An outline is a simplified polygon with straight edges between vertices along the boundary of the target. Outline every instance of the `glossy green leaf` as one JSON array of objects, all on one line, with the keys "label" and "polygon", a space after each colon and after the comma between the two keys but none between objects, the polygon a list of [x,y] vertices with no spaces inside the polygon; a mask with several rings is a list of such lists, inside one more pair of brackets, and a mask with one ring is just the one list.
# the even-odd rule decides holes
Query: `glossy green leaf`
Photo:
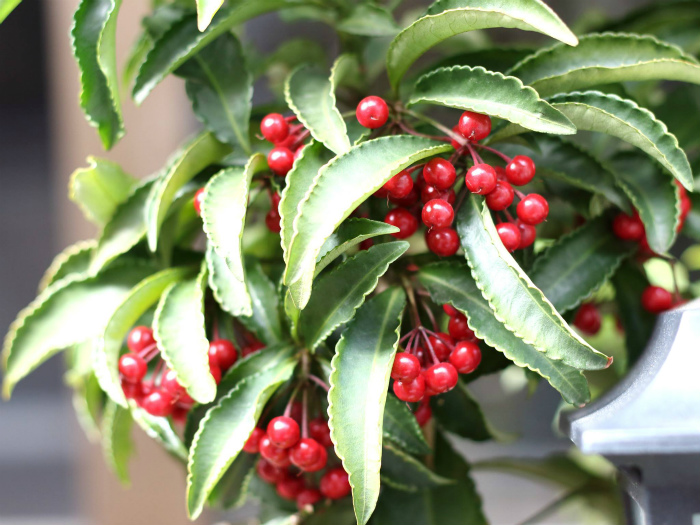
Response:
[{"label": "glossy green leaf", "polygon": [[401,320],[405,304],[405,295],[400,288],[391,288],[372,299],[359,309],[338,343],[332,362],[328,411],[331,436],[336,452],[349,476],[356,518],[360,525],[367,523],[375,507],[380,489],[380,470],[382,459],[382,432],[384,408],[393,360],[398,343]]},{"label": "glossy green leaf", "polygon": [[68,247],[55,257],[51,264],[42,277],[38,288],[40,293],[53,283],[70,276],[87,273],[92,258],[92,254],[97,244],[94,240],[88,241],[81,241]]},{"label": "glossy green leaf", "polygon": [[116,264],[97,276],[78,275],[61,280],[48,287],[27,307],[21,311],[11,326],[5,340],[3,351],[4,368],[3,394],[7,399],[18,382],[54,354],[69,347],[94,338],[101,334],[111,314],[133,287],[153,271],[151,265],[131,263],[127,264]]},{"label": "glossy green leaf", "polygon": [[91,125],[97,128],[103,145],[106,149],[110,149],[124,134],[116,59],[116,31],[117,17],[121,4],[121,0],[82,0],[74,15],[74,22],[71,32],[73,52],[79,66],[81,86],[80,105]]},{"label": "glossy green leaf", "polygon": [[280,385],[289,379],[296,364],[296,360],[287,360],[275,366],[245,378],[207,414],[200,424],[190,449],[188,465],[187,492],[187,507],[189,516],[194,519],[199,516],[211,492],[241,451],[269,399]]},{"label": "glossy green leaf", "polygon": [[137,407],[132,404],[131,412],[134,422],[151,438],[155,440],[163,446],[166,451],[176,458],[183,461],[187,459],[188,452],[178,434],[173,427],[170,420],[166,418],[152,416],[143,410]]},{"label": "glossy green leaf", "polygon": [[196,0],[197,12],[197,26],[200,31],[205,31],[210,24],[217,11],[222,7],[224,0]]},{"label": "glossy green leaf", "polygon": [[612,232],[610,217],[606,215],[589,221],[569,234],[564,236],[555,244],[538,256],[529,274],[532,281],[559,312],[563,313],[574,309],[612,277],[624,259],[635,252],[636,246],[622,242]]},{"label": "glossy green leaf", "polygon": [[159,347],[163,359],[176,376],[178,383],[184,387],[192,398],[201,403],[213,401],[216,395],[216,384],[210,372],[208,354],[209,342],[206,334],[204,312],[204,297],[207,275],[206,267],[203,268],[199,275],[195,278],[170,285],[161,297],[157,307],[153,323],[154,335]]},{"label": "glossy green leaf", "polygon": [[126,407],[127,402],[122,390],[118,366],[120,354],[127,334],[147,311],[156,305],[164,291],[172,284],[178,282],[194,272],[190,269],[182,268],[170,268],[159,272],[148,277],[136,285],[110,315],[103,332],[99,336],[93,354],[93,360],[92,365],[96,376],[103,391],[117,404]]},{"label": "glossy green leaf", "polygon": [[389,11],[381,6],[369,4],[359,4],[336,26],[336,30],[355,35],[375,37],[392,36],[398,33],[401,29]]},{"label": "glossy green leaf", "polygon": [[233,274],[226,263],[225,259],[218,254],[211,243],[209,243],[206,250],[206,263],[208,268],[209,278],[209,285],[218,304],[227,312],[234,316],[248,316],[252,314],[252,305],[247,283],[245,281],[237,279]]},{"label": "glossy green leaf", "polygon": [[134,449],[131,435],[133,420],[128,409],[122,407],[112,402],[107,402],[102,421],[102,448],[105,459],[110,468],[124,485],[130,484],[128,465]]},{"label": "glossy green leaf", "polygon": [[298,207],[298,213],[294,221],[294,233],[287,252],[287,265],[284,280],[287,287],[301,280],[304,285],[295,291],[294,300],[297,307],[303,309],[309,300],[316,259],[324,243],[357,206],[371,195],[395,174],[415,162],[451,150],[451,145],[428,139],[403,135],[397,135],[370,140],[352,148],[349,152],[334,159],[321,169]]},{"label": "glossy green leaf", "polygon": [[619,183],[628,195],[644,224],[646,236],[650,247],[657,253],[666,254],[676,240],[676,232],[680,217],[680,202],[677,186],[671,178],[645,156],[636,152],[625,152],[617,155],[610,161]]},{"label": "glossy green leaf", "polygon": [[20,4],[22,0],[0,0],[0,23],[2,23],[16,7]]},{"label": "glossy green leaf", "polygon": [[434,46],[450,37],[473,30],[501,27],[539,32],[574,46],[579,42],[576,37],[551,9],[545,3],[538,0],[516,0],[505,2],[498,0],[438,0],[431,5],[426,14],[400,33],[392,42],[387,55],[387,69],[392,86],[397,87],[402,77],[414,62],[427,51]]},{"label": "glossy green leaf", "polygon": [[124,202],[129,196],[136,182],[133,177],[125,173],[119,165],[110,161],[93,157],[88,157],[89,167],[76,170],[71,176],[69,188],[69,196],[81,209],[87,218],[99,226],[106,224],[112,217],[118,205]]},{"label": "glossy green leaf", "polygon": [[242,316],[238,319],[263,342],[267,344],[274,344],[283,340],[283,332],[279,309],[279,297],[275,285],[264,272],[259,262],[252,259],[246,263],[246,274],[249,294],[251,299],[252,312],[251,316]]},{"label": "glossy green leaf", "polygon": [[153,192],[149,195],[146,215],[148,244],[152,251],[156,251],[160,229],[178,191],[201,171],[208,166],[218,161],[230,152],[230,148],[216,140],[211,133],[204,133],[197,136],[173,156],[162,178],[155,184]]},{"label": "glossy green leaf", "polygon": [[234,461],[214,488],[210,497],[210,502],[217,502],[223,509],[237,508],[245,502],[248,492],[248,488],[251,480],[255,472],[255,467],[258,459],[255,455],[247,454],[240,454]]},{"label": "glossy green leaf", "polygon": [[541,50],[526,58],[508,71],[509,75],[517,76],[526,84],[536,89],[541,96],[546,96],[618,82],[656,80],[670,80],[700,83],[700,65],[694,57],[683,52],[679,47],[660,41],[653,36],[645,35],[605,33],[587,35],[580,38],[578,46],[572,47],[560,44]]},{"label": "glossy green leaf", "polygon": [[661,122],[648,110],[640,107],[632,101],[593,91],[557,95],[549,99],[550,103],[568,117],[579,130],[600,132],[616,137],[640,149],[662,164],[677,179],[688,189],[692,189],[693,183],[692,171],[685,153],[679,146],[676,137],[669,133],[665,125]]},{"label": "glossy green leaf", "polygon": [[286,7],[303,5],[303,2],[295,0],[241,0],[232,5],[221,8],[204,31],[198,31],[196,15],[183,17],[166,30],[154,43],[139,71],[133,90],[133,98],[140,104],[158,83],[190,58],[199,52],[221,35],[228,32],[233,27],[259,15]]},{"label": "glossy green leaf", "polygon": [[185,84],[187,95],[192,102],[194,114],[220,141],[239,148],[250,155],[249,123],[252,105],[253,77],[248,69],[241,44],[233,34],[228,33],[221,36],[185,63],[175,73],[187,80]]},{"label": "glossy green leaf", "polygon": [[697,0],[669,0],[662,2],[646,3],[631,12],[624,17],[613,21],[604,26],[606,30],[625,31],[647,34],[656,34],[668,29],[677,30],[680,25],[700,19],[700,13]]},{"label": "glossy green leaf", "polygon": [[285,99],[288,105],[294,112],[299,120],[310,132],[313,137],[339,156],[345,153],[350,149],[351,145],[347,135],[347,129],[344,121],[336,106],[335,85],[332,72],[330,79],[328,73],[310,65],[302,65],[289,76],[285,85]]},{"label": "glossy green leaf", "polygon": [[93,374],[78,385],[74,387],[72,398],[72,405],[76,414],[76,418],[80,426],[91,443],[97,443],[101,436],[100,425],[100,421],[102,414],[102,407],[104,400],[104,396]]},{"label": "glossy green leaf", "polygon": [[520,267],[503,245],[498,235],[489,210],[480,196],[472,195],[465,200],[457,216],[457,230],[475,281],[497,318],[511,331],[524,341],[550,358],[583,370],[593,370],[605,368],[610,364],[609,358],[594,349],[572,330],[553,306]]},{"label": "glossy green leaf", "polygon": [[383,436],[385,444],[387,440],[392,443],[397,447],[407,452],[418,455],[424,455],[430,453],[430,448],[416,420],[415,416],[408,408],[405,402],[400,401],[394,395],[388,395],[386,399],[383,422]]},{"label": "glossy green leaf", "polygon": [[340,265],[331,272],[319,278],[315,285],[307,307],[302,311],[299,320],[299,330],[309,348],[313,351],[338,327],[352,318],[358,308],[364,301],[366,296],[376,288],[380,278],[388,269],[390,264],[400,257],[410,247],[409,243],[401,241],[380,244],[360,252]]},{"label": "glossy green leaf", "polygon": [[93,273],[97,272],[121,255],[127,252],[145,238],[147,229],[145,219],[149,196],[158,181],[148,180],[137,186],[125,202],[117,206],[111,219],[105,226],[98,240],[97,247],[93,250],[92,259],[89,270]]},{"label": "glossy green leaf", "polygon": [[565,116],[541,99],[535,90],[525,85],[516,77],[506,76],[501,73],[488,71],[482,67],[455,66],[437,69],[421,77],[417,82],[408,104],[429,103],[487,114],[500,118],[538,132],[556,134],[576,134],[576,128]]},{"label": "glossy green leaf", "polygon": [[410,455],[388,444],[384,444],[383,450],[381,468],[381,481],[393,488],[410,492],[415,492],[421,490],[444,486],[453,483],[453,481],[438,475],[422,462]]}]

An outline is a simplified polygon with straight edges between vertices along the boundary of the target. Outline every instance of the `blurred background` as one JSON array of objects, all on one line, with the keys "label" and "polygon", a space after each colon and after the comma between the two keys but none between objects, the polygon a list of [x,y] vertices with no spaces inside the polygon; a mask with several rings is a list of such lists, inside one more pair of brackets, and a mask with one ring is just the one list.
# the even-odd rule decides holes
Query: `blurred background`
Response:
[{"label": "blurred background", "polygon": [[[127,137],[111,152],[103,153],[94,130],[88,125],[78,107],[78,72],[72,57],[69,30],[78,0],[25,0],[0,27],[0,244],[0,328],[3,333],[20,310],[35,296],[37,283],[55,253],[70,243],[93,236],[94,231],[67,197],[67,181],[73,169],[84,166],[87,155],[109,157],[137,176],[145,176],[160,167],[177,144],[197,127],[179,80],[169,79],[138,110],[127,100],[125,107]],[[136,436],[137,457],[132,463],[132,488],[121,488],[101,459],[99,445],[89,443],[76,422],[68,390],[63,386],[61,357],[53,359],[19,385],[10,403],[0,401],[0,525],[112,525],[175,525],[187,523],[184,507],[184,472],[144,435]],[[476,383],[476,392],[497,428],[519,435],[519,440],[510,444],[461,444],[470,460],[504,455],[541,456],[555,449],[565,450],[569,443],[555,437],[550,425],[560,397],[544,383],[530,398],[525,388],[513,389],[487,378]],[[493,525],[508,525],[520,522],[558,496],[552,488],[495,474],[479,473],[475,476]],[[274,48],[287,34],[296,33],[328,38],[328,30],[310,23],[283,24],[273,15],[251,21],[247,32],[262,50]],[[643,4],[646,0],[547,0],[568,24],[592,8],[616,16]],[[139,18],[150,3],[146,0],[126,0],[120,12],[118,56],[123,60],[139,29]],[[577,517],[556,516],[546,523],[580,523]],[[206,515],[201,523],[221,521],[223,516]]]}]

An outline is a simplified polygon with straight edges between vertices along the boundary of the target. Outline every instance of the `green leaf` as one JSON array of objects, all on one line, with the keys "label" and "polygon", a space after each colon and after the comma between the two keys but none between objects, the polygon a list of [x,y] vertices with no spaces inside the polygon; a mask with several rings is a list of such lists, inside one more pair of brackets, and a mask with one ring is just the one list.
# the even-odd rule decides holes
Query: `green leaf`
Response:
[{"label": "green leaf", "polygon": [[156,310],[153,324],[155,337],[163,359],[176,376],[178,383],[184,387],[192,398],[201,403],[213,401],[216,395],[216,384],[210,372],[208,354],[209,342],[206,336],[204,310],[204,294],[207,276],[206,265],[196,278],[172,284],[167,289],[162,296]]},{"label": "green leaf", "polygon": [[101,438],[100,425],[100,421],[104,396],[93,374],[87,378],[74,388],[72,399],[72,405],[75,412],[79,424],[88,439],[92,443],[96,442]]},{"label": "green leaf", "polygon": [[692,208],[686,220],[685,226],[683,230],[683,234],[700,241],[700,195],[696,194],[690,194],[689,197],[692,203]]},{"label": "green leaf", "polygon": [[375,37],[392,36],[399,32],[401,28],[395,21],[390,12],[386,9],[380,6],[368,4],[360,4],[353,8],[349,15],[340,22],[336,27],[338,31],[355,35]]},{"label": "green leaf", "polygon": [[434,302],[438,304],[451,304],[469,318],[469,325],[486,344],[502,353],[519,367],[526,367],[547,379],[554,388],[559,391],[567,402],[579,406],[590,401],[590,395],[585,377],[579,370],[552,359],[525,342],[504,326],[497,318],[478,288],[466,265],[453,263],[442,262],[423,267],[418,275],[419,280],[428,290]]},{"label": "green leaf", "polygon": [[514,66],[508,73],[521,79],[525,84],[533,87],[543,97],[566,92],[619,82],[655,80],[670,80],[700,83],[700,65],[694,57],[683,52],[679,47],[663,42],[652,36],[646,35],[604,33],[587,35],[580,38],[578,47],[571,47],[560,44],[536,52]]},{"label": "green leaf", "polygon": [[287,7],[302,5],[304,3],[296,0],[240,0],[233,5],[221,8],[204,31],[198,31],[196,15],[187,16],[176,22],[156,39],[143,64],[136,79],[132,94],[137,103],[141,103],[158,83],[190,58],[198,53],[217,38],[228,31],[233,27],[259,15]]},{"label": "green leaf", "polygon": [[201,171],[208,166],[218,161],[230,152],[230,148],[216,140],[211,133],[201,133],[174,155],[164,172],[163,177],[156,183],[148,200],[146,216],[148,244],[152,251],[156,250],[161,226],[178,191]]},{"label": "green leaf", "polygon": [[21,311],[11,326],[5,340],[3,351],[5,375],[3,385],[3,396],[8,398],[17,383],[55,353],[71,346],[96,337],[102,333],[109,317],[134,285],[154,271],[150,265],[132,263],[126,264],[115,264],[98,276],[81,275],[61,280],[48,287],[27,307]]},{"label": "green leaf", "polygon": [[384,408],[393,360],[399,340],[401,319],[405,305],[405,295],[400,288],[391,288],[372,299],[360,308],[338,343],[332,362],[328,409],[331,438],[335,446],[335,450],[349,476],[356,518],[360,525],[366,524],[375,508],[380,489],[380,469],[382,461],[382,432]]},{"label": "green leaf", "polygon": [[399,448],[413,454],[420,455],[424,455],[430,453],[430,447],[426,441],[413,413],[408,408],[406,403],[402,402],[392,395],[387,395],[386,400],[383,422],[383,439],[389,441]]},{"label": "green leaf", "polygon": [[482,67],[456,66],[449,68],[440,68],[421,77],[417,82],[408,104],[429,103],[478,112],[495,116],[538,132],[556,134],[576,134],[576,128],[567,118],[539,97],[535,90],[526,86],[516,77],[506,76],[501,73],[488,71]]},{"label": "green leaf", "polygon": [[674,181],[661,170],[657,164],[637,152],[624,152],[615,156],[610,161],[619,183],[628,195],[644,224],[646,236],[651,249],[660,254],[666,254],[676,240],[676,232],[680,218],[680,203],[678,189]]},{"label": "green leaf", "polygon": [[71,32],[73,52],[79,66],[81,86],[80,105],[91,125],[97,128],[103,145],[106,149],[110,149],[124,134],[116,60],[116,26],[121,0],[82,0],[74,15],[74,22]]},{"label": "green leaf", "polygon": [[124,202],[129,196],[136,182],[132,176],[126,174],[119,165],[110,161],[93,157],[88,157],[89,167],[76,170],[71,176],[69,188],[69,196],[81,209],[87,218],[99,226],[106,224],[112,217],[118,205]]},{"label": "green leaf", "polygon": [[609,215],[605,215],[589,221],[569,234],[562,237],[559,241],[537,257],[529,274],[532,281],[559,312],[563,313],[572,310],[610,279],[625,258],[633,254],[637,247],[623,242],[613,234]]},{"label": "green leaf", "polygon": [[154,180],[148,180],[137,186],[125,202],[117,206],[111,219],[105,226],[98,240],[97,246],[93,251],[89,271],[96,273],[120,256],[133,248],[145,237],[147,229],[145,219],[149,197],[153,189],[158,183]]},{"label": "green leaf", "polygon": [[260,263],[251,258],[246,264],[246,271],[248,290],[251,299],[252,315],[239,317],[240,321],[258,337],[264,344],[274,344],[282,341],[284,337],[279,311],[279,297],[275,285],[264,272]]},{"label": "green leaf", "polygon": [[457,216],[457,230],[475,281],[496,316],[509,330],[549,358],[583,370],[595,370],[605,368],[610,364],[609,358],[595,350],[570,328],[552,305],[519,266],[501,242],[489,211],[482,198],[472,195],[465,200]]},{"label": "green leaf", "polygon": [[578,43],[577,38],[545,3],[538,0],[516,0],[505,2],[494,0],[438,0],[431,5],[426,14],[400,33],[392,42],[387,55],[387,69],[392,86],[396,89],[402,77],[414,62],[429,49],[448,38],[466,32],[481,29],[504,27],[539,32],[574,46]]},{"label": "green leaf", "polygon": [[133,405],[132,402],[131,413],[133,419],[137,424],[148,436],[161,444],[168,453],[180,460],[186,460],[188,453],[177,433],[173,428],[169,419],[165,418],[152,416],[143,410]]},{"label": "green leaf", "polygon": [[176,71],[177,75],[186,78],[186,93],[192,102],[194,114],[219,140],[232,146],[241,148],[250,155],[249,123],[252,105],[253,77],[247,66],[242,47],[238,39],[232,34],[224,34],[191,58]]},{"label": "green leaf", "polygon": [[205,31],[212,21],[213,18],[217,12],[222,7],[224,0],[196,0],[197,10],[197,26],[200,31]]},{"label": "green leaf", "polygon": [[412,456],[386,443],[383,448],[383,455],[381,465],[381,480],[393,488],[410,492],[415,492],[421,490],[444,486],[453,483],[453,481],[438,475],[431,470],[423,463]]},{"label": "green leaf", "polygon": [[231,271],[226,263],[225,259],[218,254],[212,244],[208,243],[205,257],[209,275],[209,286],[212,290],[215,299],[222,309],[234,316],[248,316],[252,314],[252,305],[247,283],[236,278]]},{"label": "green leaf", "polygon": [[315,285],[307,307],[300,313],[299,330],[309,348],[313,351],[338,327],[352,318],[358,308],[364,301],[366,296],[376,288],[380,278],[388,269],[390,264],[400,257],[410,246],[408,242],[398,241],[381,244],[360,252],[340,265],[331,272],[321,277]]},{"label": "green leaf", "polygon": [[245,502],[248,492],[248,488],[251,480],[255,472],[255,468],[258,458],[254,455],[245,453],[238,456],[214,488],[210,497],[210,501],[218,502],[223,509],[237,508]]},{"label": "green leaf", "polygon": [[20,4],[22,0],[0,0],[0,23],[2,23],[16,7]]},{"label": "green leaf", "polygon": [[127,402],[122,390],[118,366],[120,354],[126,336],[142,316],[157,303],[164,291],[172,284],[180,281],[193,272],[189,269],[183,268],[171,268],[159,272],[148,277],[136,285],[124,298],[111,314],[103,331],[99,336],[93,354],[93,369],[103,391],[116,403],[127,408]]},{"label": "green leaf", "polygon": [[649,111],[640,107],[632,101],[593,91],[557,95],[548,100],[552,105],[566,115],[576,126],[579,130],[600,132],[616,137],[640,149],[661,163],[683,186],[692,191],[693,181],[692,171],[685,153],[679,146],[676,138],[668,132],[666,126]]},{"label": "green leaf", "polygon": [[303,285],[295,290],[294,300],[298,308],[303,309],[309,300],[316,259],[324,243],[357,206],[371,195],[395,174],[415,162],[450,150],[452,146],[434,140],[404,135],[397,135],[370,140],[352,148],[349,152],[334,159],[321,169],[298,207],[298,213],[294,221],[294,233],[289,245],[284,283],[289,286],[301,280]]},{"label": "green leaf", "polygon": [[92,256],[93,251],[98,243],[90,239],[89,241],[81,241],[68,247],[55,257],[51,264],[42,277],[39,286],[39,292],[43,291],[49,286],[58,281],[70,276],[87,273]]},{"label": "green leaf", "polygon": [[253,176],[263,169],[268,168],[263,154],[254,154],[249,161],[244,169],[236,168],[226,168],[215,175],[206,186],[202,206],[202,216],[204,231],[219,256],[224,259],[234,278],[239,281],[245,281],[245,276],[242,255],[242,238],[248,204],[249,189]]},{"label": "green leaf", "polygon": [[285,85],[285,99],[288,105],[294,112],[299,120],[310,132],[313,138],[322,143],[329,149],[339,155],[347,152],[351,146],[348,138],[346,125],[336,105],[334,71],[331,72],[331,77],[318,68],[310,65],[302,65],[289,76]]},{"label": "green leaf", "polygon": [[102,446],[105,459],[110,468],[117,476],[121,483],[128,486],[130,482],[128,469],[129,461],[133,453],[133,444],[131,435],[133,420],[128,409],[124,408],[112,402],[107,402],[102,421]]},{"label": "green leaf", "polygon": [[275,366],[245,378],[211,410],[201,422],[190,449],[188,465],[187,492],[187,507],[189,516],[194,520],[199,516],[211,492],[241,451],[262,412],[264,406],[279,386],[290,378],[296,364],[296,360],[291,359],[282,362]]}]

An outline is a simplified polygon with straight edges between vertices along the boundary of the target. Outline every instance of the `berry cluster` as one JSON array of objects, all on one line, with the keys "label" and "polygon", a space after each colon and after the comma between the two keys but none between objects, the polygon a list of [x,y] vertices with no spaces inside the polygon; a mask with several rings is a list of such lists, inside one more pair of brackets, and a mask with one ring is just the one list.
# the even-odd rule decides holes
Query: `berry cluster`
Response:
[{"label": "berry cluster", "polygon": [[[159,417],[172,417],[174,421],[182,423],[195,402],[179,382],[174,372],[166,367],[164,361],[159,358],[147,379],[149,363],[161,354],[155,340],[152,328],[144,326],[137,326],[130,331],[127,338],[128,353],[123,354],[119,360],[119,369],[123,391],[127,399],[133,400],[149,414]],[[221,381],[222,374],[234,365],[238,358],[238,353],[233,343],[224,339],[218,339],[211,342],[208,351],[210,371],[217,384]],[[258,341],[253,341],[240,352],[244,357],[265,347]]]},{"label": "berry cluster", "polygon": [[292,169],[294,162],[299,156],[303,148],[303,142],[311,133],[301,124],[289,125],[296,120],[296,116],[285,117],[277,112],[264,116],[259,127],[263,137],[275,146],[268,154],[267,160],[270,171],[283,178]]}]

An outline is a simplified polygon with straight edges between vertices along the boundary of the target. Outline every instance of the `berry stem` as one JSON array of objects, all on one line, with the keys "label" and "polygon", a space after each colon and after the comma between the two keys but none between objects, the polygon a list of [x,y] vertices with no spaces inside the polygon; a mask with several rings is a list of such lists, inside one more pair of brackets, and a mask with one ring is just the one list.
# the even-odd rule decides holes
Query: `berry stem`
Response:
[{"label": "berry stem", "polygon": [[478,147],[495,154],[505,161],[508,165],[512,160],[512,159],[506,155],[499,151],[494,148],[489,147],[478,143],[474,143],[474,146]]},{"label": "berry stem", "polygon": [[433,364],[441,363],[440,362],[440,361],[437,357],[432,344],[427,334],[426,333],[425,329],[421,328],[420,333],[422,337],[427,345]]},{"label": "berry stem", "polygon": [[483,163],[483,161],[474,148],[471,143],[466,143],[466,147],[470,154],[474,163],[475,164],[479,164]]},{"label": "berry stem", "polygon": [[302,144],[304,140],[310,136],[310,131],[306,128],[296,139],[292,144],[291,147],[292,151]]},{"label": "berry stem", "polygon": [[432,311],[429,307],[424,301],[420,301],[421,305],[425,311],[431,322],[432,326],[435,331],[439,330],[438,329],[437,323],[434,315]]},{"label": "berry stem", "polygon": [[400,108],[399,111],[424,122],[439,130],[452,140],[454,140],[463,147],[467,144],[466,139],[449,128],[443,125],[439,122],[431,118],[412,111],[405,108]]},{"label": "berry stem", "polygon": [[525,194],[518,190],[514,188],[514,192],[518,197],[521,200],[525,198]]},{"label": "berry stem", "polygon": [[302,438],[308,438],[308,389],[305,387],[303,391],[302,408]]},{"label": "berry stem", "polygon": [[323,380],[316,376],[312,374],[308,375],[308,379],[314,383],[319,386],[327,392],[331,389],[330,388]]},{"label": "berry stem", "polygon": [[510,212],[506,209],[507,210],[503,210],[503,212],[507,218],[509,222],[513,223],[516,222],[516,221]]},{"label": "berry stem", "polygon": [[291,394],[286,406],[283,414],[285,417],[289,417],[292,409],[293,403],[300,388],[302,384],[303,383],[298,383],[294,388]]},{"label": "berry stem", "polygon": [[430,139],[444,141],[449,143],[450,139],[443,136],[425,134],[417,131],[403,122],[397,121],[394,123],[403,131],[411,135]]}]

